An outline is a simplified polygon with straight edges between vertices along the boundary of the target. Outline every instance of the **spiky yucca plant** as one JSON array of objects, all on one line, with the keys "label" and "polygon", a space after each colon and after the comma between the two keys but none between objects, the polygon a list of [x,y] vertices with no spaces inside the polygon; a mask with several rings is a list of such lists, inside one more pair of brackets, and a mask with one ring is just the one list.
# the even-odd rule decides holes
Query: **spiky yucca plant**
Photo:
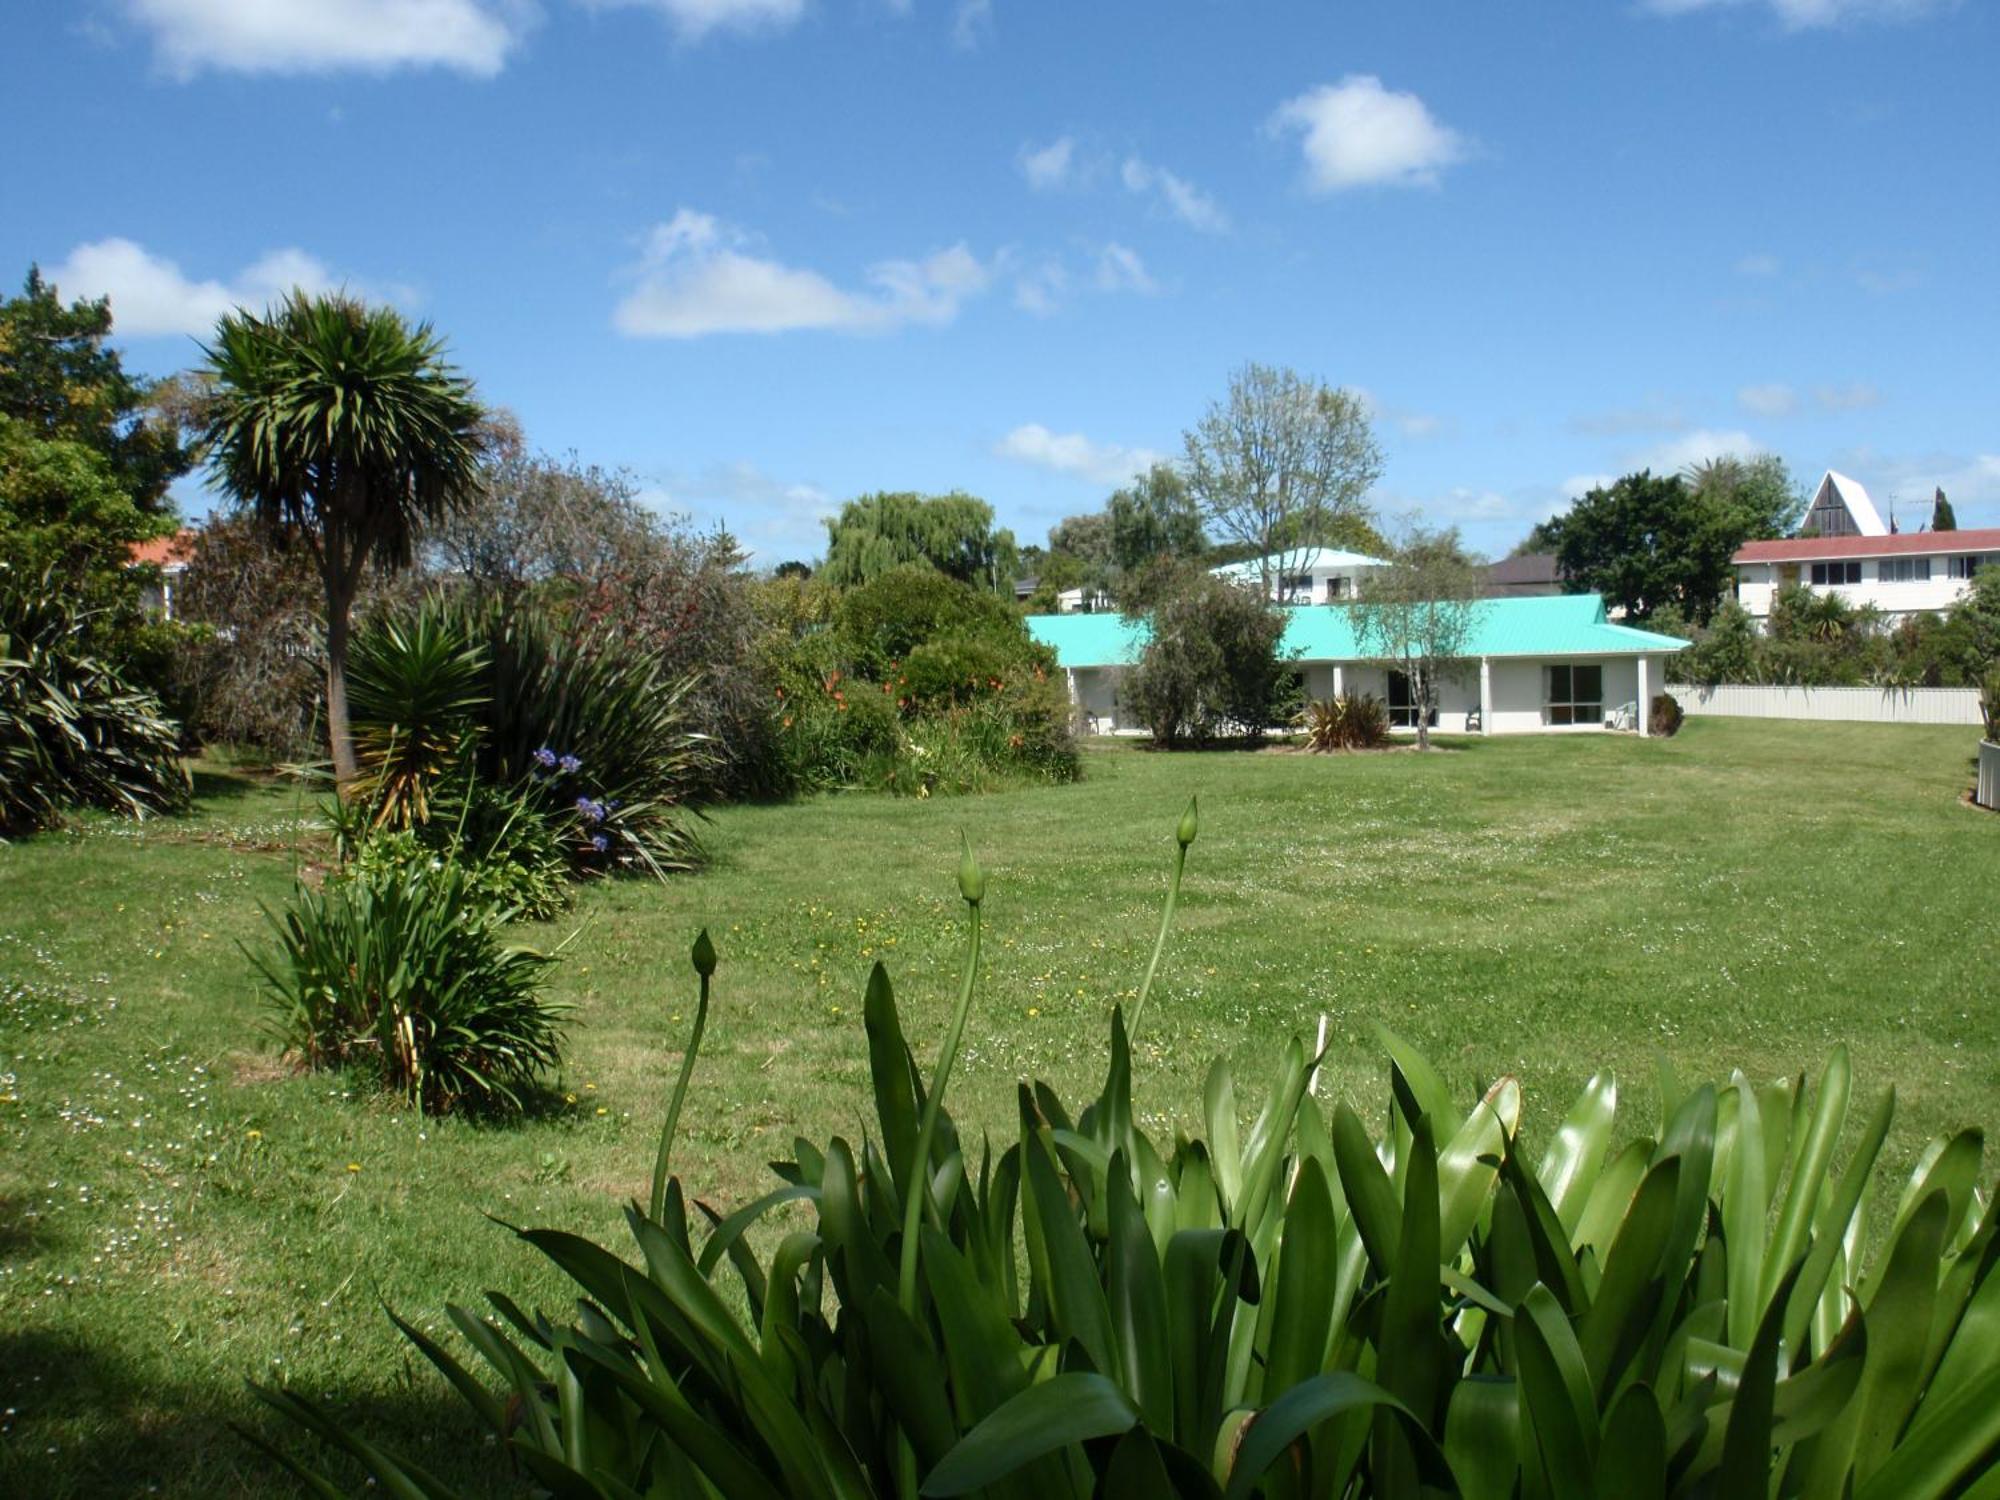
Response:
[{"label": "spiky yucca plant", "polygon": [[68,808],[96,807],[134,817],[184,808],[191,789],[179,752],[179,730],[154,694],[129,684],[115,666],[93,653],[85,642],[91,615],[74,608],[51,571],[23,577],[0,563],[0,835],[29,833],[53,825]]},{"label": "spiky yucca plant", "polygon": [[[1319,1059],[1294,1038],[1247,1132],[1227,1064],[1210,1069],[1202,1103],[1206,1137],[1156,1144],[1136,1124],[1129,1034],[1115,1010],[1105,1088],[1077,1114],[1043,1084],[1020,1087],[1017,1132],[999,1145],[965,1139],[941,1101],[973,992],[984,880],[968,857],[960,882],[972,924],[965,981],[943,1053],[928,1085],[901,1033],[887,972],[876,965],[864,1001],[875,1123],[860,1142],[797,1143],[774,1191],[730,1214],[687,1202],[663,1146],[653,1203],[630,1208],[630,1258],[558,1229],[516,1230],[574,1281],[578,1309],[552,1318],[490,1293],[490,1315],[452,1306],[448,1315],[487,1373],[398,1320],[545,1494],[843,1500],[978,1495],[1004,1500],[1314,1500],[1338,1496],[1986,1496],[2000,1491],[2000,1253],[1975,1130],[1941,1139],[1922,1155],[1874,1255],[1865,1204],[1894,1104],[1886,1092],[1849,1133],[1850,1065],[1837,1051],[1818,1078],[1688,1088],[1663,1075],[1661,1118],[1618,1145],[1616,1082],[1593,1077],[1538,1156],[1522,1146],[1522,1090],[1503,1077],[1467,1110],[1427,1061],[1386,1031],[1389,1108],[1373,1132],[1345,1101],[1324,1112],[1311,1087]],[[437,1497],[450,1490],[292,1392],[261,1388],[264,1399],[358,1461],[385,1493]],[[758,1255],[748,1231],[786,1203],[811,1213]],[[704,935],[696,948],[704,1022],[715,956]]]}]

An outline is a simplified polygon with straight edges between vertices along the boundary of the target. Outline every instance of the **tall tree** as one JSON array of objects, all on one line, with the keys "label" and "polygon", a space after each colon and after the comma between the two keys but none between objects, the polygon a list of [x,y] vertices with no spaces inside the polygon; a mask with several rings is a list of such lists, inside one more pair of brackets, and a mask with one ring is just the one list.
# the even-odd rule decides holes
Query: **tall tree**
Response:
[{"label": "tall tree", "polygon": [[1718,457],[1690,466],[1683,475],[1694,495],[1717,512],[1717,520],[1742,534],[1737,542],[1791,536],[1803,518],[1810,498],[1795,481],[1781,457],[1764,453],[1751,458]]},{"label": "tall tree", "polygon": [[1159,462],[1110,497],[1105,508],[1109,521],[1111,562],[1120,573],[1132,574],[1160,557],[1197,561],[1209,550],[1200,509],[1182,475],[1171,465]]},{"label": "tall tree", "polygon": [[1018,555],[1012,532],[995,529],[993,508],[985,502],[960,492],[934,497],[905,492],[879,492],[846,502],[838,516],[828,520],[829,551],[818,575],[836,587],[853,587],[909,562],[925,562],[950,577],[995,591],[1011,587]]},{"label": "tall tree", "polygon": [[1935,491],[1931,530],[1936,531],[1953,531],[1957,530],[1955,516],[1951,504],[1941,487],[1936,487]]},{"label": "tall tree", "polygon": [[1291,370],[1250,363],[1233,374],[1228,391],[1185,436],[1187,486],[1216,533],[1258,549],[1266,592],[1334,522],[1349,515],[1368,515],[1364,497],[1381,472],[1382,461],[1363,401],[1351,392],[1333,388]]},{"label": "tall tree", "polygon": [[482,410],[468,381],[446,360],[444,342],[427,323],[412,327],[397,312],[339,295],[311,296],[297,290],[263,316],[240,310],[223,318],[206,356],[216,384],[203,439],[217,485],[249,507],[272,532],[302,538],[313,556],[325,593],[327,719],[336,779],[346,788],[357,770],[348,717],[346,676],[352,606],[368,563],[393,571],[411,563],[418,527],[465,505],[478,491]]},{"label": "tall tree", "polygon": [[1483,577],[1481,566],[1463,549],[1457,529],[1431,530],[1416,528],[1394,549],[1388,568],[1371,569],[1360,582],[1353,620],[1361,648],[1404,675],[1410,684],[1419,749],[1429,749],[1429,720],[1438,706],[1440,685],[1466,671],[1468,650],[1485,605],[1481,598]]},{"label": "tall tree", "polygon": [[1727,592],[1732,573],[1731,558],[1744,541],[1765,530],[1753,506],[1730,499],[1730,492],[1713,485],[1698,488],[1679,476],[1655,475],[1645,469],[1585,493],[1567,512],[1544,524],[1543,533],[1553,544],[1565,583],[1575,591],[1596,592],[1635,621],[1643,621],[1662,605],[1672,605],[1684,619],[1705,625]]},{"label": "tall tree", "polygon": [[153,410],[153,394],[163,384],[133,378],[123,368],[119,353],[105,344],[113,325],[108,300],[63,302],[32,266],[20,296],[0,302],[0,413],[21,423],[29,435],[50,441],[76,443],[99,454],[110,479],[143,513],[169,513],[168,486],[192,465],[174,420],[161,420]]}]

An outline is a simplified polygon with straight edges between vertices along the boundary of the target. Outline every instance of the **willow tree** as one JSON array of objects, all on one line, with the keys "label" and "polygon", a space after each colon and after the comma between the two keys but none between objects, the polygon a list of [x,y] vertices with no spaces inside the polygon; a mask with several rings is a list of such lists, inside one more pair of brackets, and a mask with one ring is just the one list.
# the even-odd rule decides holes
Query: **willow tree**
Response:
[{"label": "willow tree", "polygon": [[214,484],[244,504],[269,531],[308,546],[325,592],[326,716],[336,779],[345,788],[358,769],[349,728],[346,675],[352,607],[367,564],[394,571],[410,564],[418,527],[464,505],[477,490],[482,410],[468,381],[446,360],[444,343],[428,324],[411,325],[392,309],[368,305],[344,295],[310,295],[296,291],[262,316],[241,310],[222,319],[206,354],[215,392],[203,436]]}]

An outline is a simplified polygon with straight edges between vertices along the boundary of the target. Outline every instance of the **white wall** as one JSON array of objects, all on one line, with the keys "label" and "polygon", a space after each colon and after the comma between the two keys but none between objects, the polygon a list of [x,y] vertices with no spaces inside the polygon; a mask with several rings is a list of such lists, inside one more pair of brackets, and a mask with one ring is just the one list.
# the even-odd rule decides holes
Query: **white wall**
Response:
[{"label": "white wall", "polygon": [[[1551,660],[1602,667],[1605,714],[1638,701],[1638,669],[1636,657],[1546,659],[1491,658],[1492,733],[1601,731],[1602,724],[1557,726],[1546,724],[1544,670]],[[1122,668],[1080,668],[1072,673],[1078,712],[1093,718],[1099,732],[1132,731],[1143,728],[1121,701]],[[1437,733],[1468,733],[1468,715],[1480,705],[1479,663],[1473,659],[1460,677],[1440,682]],[[1387,704],[1387,669],[1374,663],[1341,664],[1341,691],[1350,694],[1370,694]],[[1335,666],[1326,662],[1301,663],[1308,698],[1333,697]],[[1648,696],[1663,691],[1662,657],[1648,657]],[[1674,688],[1686,708],[1695,711],[1684,694],[1693,690]]]},{"label": "white wall", "polygon": [[[1880,576],[1883,559],[1861,558],[1862,580],[1859,584],[1819,586],[1814,591],[1834,593],[1852,606],[1870,605],[1888,615],[1944,611],[1960,598],[1970,586],[1970,579],[1949,577],[1949,558],[1962,554],[1943,552],[1930,558],[1931,576],[1927,581],[1884,581]],[[1760,619],[1768,617],[1778,585],[1778,564],[1758,563],[1738,567],[1738,601],[1747,612]],[[1798,564],[1798,580],[1811,589],[1811,563]],[[1983,565],[2000,565],[2000,560]]]},{"label": "white wall", "polygon": [[1667,687],[1688,715],[1798,719],[1831,721],[1981,725],[1977,690],[1969,688],[1903,689],[1737,685],[1706,687],[1677,684]]}]

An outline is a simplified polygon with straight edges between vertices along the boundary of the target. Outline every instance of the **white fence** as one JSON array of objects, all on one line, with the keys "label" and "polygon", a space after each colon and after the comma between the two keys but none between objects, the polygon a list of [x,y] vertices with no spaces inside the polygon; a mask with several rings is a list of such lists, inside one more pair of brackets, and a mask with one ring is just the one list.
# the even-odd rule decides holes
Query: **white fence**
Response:
[{"label": "white fence", "polygon": [[1810,687],[1763,685],[1725,685],[1709,687],[1669,684],[1668,689],[1689,715],[1978,726],[1983,722],[1976,688],[1881,689],[1869,687]]}]

